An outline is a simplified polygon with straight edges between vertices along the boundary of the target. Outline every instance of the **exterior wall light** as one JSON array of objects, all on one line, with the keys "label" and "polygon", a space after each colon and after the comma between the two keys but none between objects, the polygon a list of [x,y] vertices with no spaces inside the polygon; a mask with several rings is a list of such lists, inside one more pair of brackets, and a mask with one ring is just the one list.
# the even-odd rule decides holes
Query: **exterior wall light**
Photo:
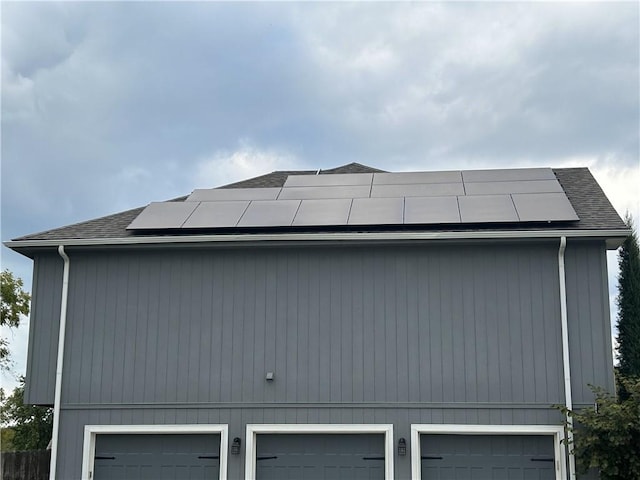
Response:
[{"label": "exterior wall light", "polygon": [[270,371],[266,373],[266,380],[269,381],[273,381],[274,379],[274,373],[271,371]]},{"label": "exterior wall light", "polygon": [[405,456],[407,452],[407,449],[406,442],[405,438],[400,438],[398,442],[398,455],[401,456]]},{"label": "exterior wall light", "polygon": [[240,454],[241,440],[239,437],[235,437],[233,440],[231,448],[231,454],[234,455],[238,455]]}]

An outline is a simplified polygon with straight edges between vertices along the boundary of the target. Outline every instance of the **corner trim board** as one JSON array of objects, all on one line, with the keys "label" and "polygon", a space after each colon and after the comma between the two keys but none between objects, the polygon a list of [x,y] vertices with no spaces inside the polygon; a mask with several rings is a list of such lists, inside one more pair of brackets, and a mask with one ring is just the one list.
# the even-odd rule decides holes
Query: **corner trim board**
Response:
[{"label": "corner trim board", "polygon": [[175,425],[85,425],[84,434],[82,464],[82,480],[92,480],[94,465],[96,435],[101,434],[186,434],[201,433],[220,434],[220,465],[219,480],[227,480],[228,431],[228,424],[177,424]]}]

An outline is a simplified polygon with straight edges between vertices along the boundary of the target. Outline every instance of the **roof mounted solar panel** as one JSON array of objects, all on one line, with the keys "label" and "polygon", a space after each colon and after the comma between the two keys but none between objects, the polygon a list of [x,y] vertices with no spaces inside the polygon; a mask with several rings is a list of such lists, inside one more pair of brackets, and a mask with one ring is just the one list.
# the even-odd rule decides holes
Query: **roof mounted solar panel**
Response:
[{"label": "roof mounted solar panel", "polygon": [[281,188],[219,188],[217,189],[196,189],[187,199],[187,201],[223,201],[246,200],[273,200],[277,198]]},{"label": "roof mounted solar panel", "polygon": [[318,226],[427,224],[466,223],[470,224],[569,221],[576,221],[578,217],[552,170],[544,168],[494,170],[310,175],[290,175],[283,188],[239,188],[195,190],[184,202],[151,203],[129,226],[130,230],[246,228],[261,227]]},{"label": "roof mounted solar panel", "polygon": [[460,215],[458,205],[458,197],[454,196],[443,196],[439,197],[409,197],[405,199],[405,203],[404,224],[441,224],[460,223]]},{"label": "roof mounted solar panel", "polygon": [[300,200],[253,200],[249,205],[238,223],[238,227],[279,227],[290,226],[298,209],[300,204]]},{"label": "roof mounted solar panel", "polygon": [[549,168],[527,168],[523,169],[506,169],[484,170],[465,170],[461,171],[464,182],[486,182],[511,181],[534,180],[556,180],[555,173]]},{"label": "roof mounted solar panel", "polygon": [[538,194],[513,194],[512,197],[521,222],[536,221],[575,221],[579,219],[573,207],[564,193],[542,193]]},{"label": "roof mounted solar panel", "polygon": [[201,202],[182,226],[182,228],[204,229],[209,228],[224,228],[235,227],[250,203],[249,201],[218,201],[214,202]]},{"label": "roof mounted solar panel", "polygon": [[295,187],[308,187],[331,186],[346,186],[367,185],[371,185],[373,173],[356,173],[354,174],[336,174],[314,175],[289,175],[284,185],[284,188]]},{"label": "roof mounted solar panel", "polygon": [[371,198],[382,197],[424,197],[431,196],[464,195],[464,188],[462,183],[434,183],[430,184],[415,184],[393,185],[380,184],[374,185],[371,190]]},{"label": "roof mounted solar panel", "polygon": [[127,230],[158,229],[179,229],[182,225],[192,213],[199,204],[196,202],[152,202],[128,225]]},{"label": "roof mounted solar panel", "polygon": [[318,200],[311,199],[302,201],[293,221],[293,226],[347,225],[352,199],[326,199]]},{"label": "roof mounted solar panel", "polygon": [[515,222],[520,221],[510,195],[479,195],[477,196],[462,196],[458,197],[458,201],[460,210],[460,215],[462,223],[485,223],[494,222],[498,223]]},{"label": "roof mounted solar panel", "polygon": [[373,176],[373,185],[393,185],[416,184],[447,183],[458,183],[462,182],[461,171],[442,171],[440,172],[410,172],[388,173],[375,173]]},{"label": "roof mounted solar panel", "polygon": [[355,198],[353,201],[348,221],[349,225],[383,225],[402,224],[404,213],[404,198]]},{"label": "roof mounted solar panel", "polygon": [[465,182],[465,189],[466,195],[504,194],[525,193],[555,193],[564,192],[558,181],[554,180],[535,180],[513,181],[487,182]]},{"label": "roof mounted solar panel", "polygon": [[345,199],[369,197],[370,189],[370,185],[358,185],[354,186],[337,186],[297,187],[283,188],[278,199],[297,199],[301,200],[310,199],[337,199],[341,198]]}]

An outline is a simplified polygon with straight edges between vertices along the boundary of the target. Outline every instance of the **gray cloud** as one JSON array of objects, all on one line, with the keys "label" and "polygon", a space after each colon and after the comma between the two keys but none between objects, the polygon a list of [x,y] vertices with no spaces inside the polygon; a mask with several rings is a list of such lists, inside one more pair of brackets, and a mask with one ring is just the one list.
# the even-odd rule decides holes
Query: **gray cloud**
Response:
[{"label": "gray cloud", "polygon": [[638,4],[369,4],[77,3],[7,4],[3,14],[3,185],[5,229],[14,235],[108,212],[187,191],[198,162],[219,152],[238,150],[247,139],[255,148],[288,152],[302,166],[327,167],[354,160],[386,168],[432,168],[533,163],[552,165],[574,157],[607,158],[632,166],[638,159]]},{"label": "gray cloud", "polygon": [[[550,163],[561,157],[587,152],[600,154],[625,149],[630,163],[637,153],[638,71],[637,59],[638,31],[630,19],[637,18],[637,5],[625,4],[614,16],[606,6],[580,5],[559,6],[485,5],[468,8],[458,5],[448,8],[420,5],[394,10],[395,14],[368,9],[362,19],[359,11],[352,11],[352,23],[393,25],[382,38],[374,38],[368,43],[363,32],[356,29],[340,36],[336,21],[326,21],[328,34],[320,36],[318,49],[336,77],[326,84],[341,84],[336,90],[336,104],[347,133],[362,134],[352,145],[367,145],[383,160],[395,154],[447,162],[453,159],[475,159],[485,162],[508,162],[532,158]],[[352,67],[362,55],[363,49],[373,45],[386,53],[388,68],[357,69]],[[413,22],[414,28],[405,33],[405,26]],[[348,50],[350,45],[360,46],[360,50]],[[312,20],[307,27],[314,32]],[[379,15],[375,21],[369,17]]]}]

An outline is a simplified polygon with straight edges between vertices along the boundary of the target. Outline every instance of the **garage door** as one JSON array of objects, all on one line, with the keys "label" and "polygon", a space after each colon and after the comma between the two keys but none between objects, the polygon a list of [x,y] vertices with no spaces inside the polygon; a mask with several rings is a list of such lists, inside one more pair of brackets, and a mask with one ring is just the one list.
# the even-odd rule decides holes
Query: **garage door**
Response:
[{"label": "garage door", "polygon": [[213,434],[102,434],[96,436],[93,480],[153,480],[218,480],[219,473],[220,436]]},{"label": "garage door", "polygon": [[437,435],[421,434],[421,452],[422,480],[451,480],[455,479],[484,480],[555,480],[554,440],[552,435]]},{"label": "garage door", "polygon": [[385,434],[257,434],[256,439],[256,480],[385,480]]}]

